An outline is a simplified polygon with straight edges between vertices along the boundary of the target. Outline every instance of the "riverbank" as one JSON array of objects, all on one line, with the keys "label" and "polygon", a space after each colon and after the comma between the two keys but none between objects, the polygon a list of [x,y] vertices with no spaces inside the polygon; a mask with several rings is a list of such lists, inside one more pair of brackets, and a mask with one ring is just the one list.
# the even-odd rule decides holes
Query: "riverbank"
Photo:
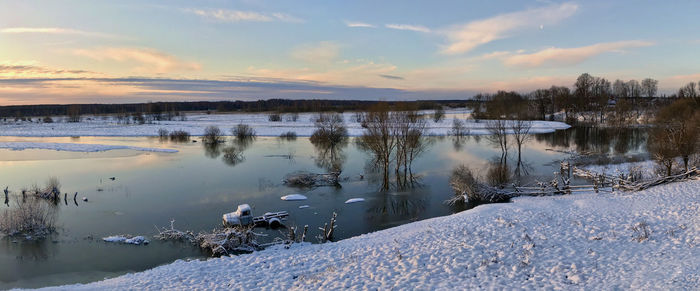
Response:
[{"label": "riverbank", "polygon": [[700,257],[700,195],[700,180],[663,185],[635,193],[593,193],[551,197],[526,197],[514,199],[513,203],[484,205],[457,214],[420,221],[332,243],[316,245],[297,245],[289,249],[272,249],[245,255],[197,261],[178,261],[146,271],[88,284],[55,287],[51,289],[249,289],[332,289],[336,288],[371,289],[538,289],[545,288],[568,289],[697,289],[700,285],[700,261],[693,259]]}]

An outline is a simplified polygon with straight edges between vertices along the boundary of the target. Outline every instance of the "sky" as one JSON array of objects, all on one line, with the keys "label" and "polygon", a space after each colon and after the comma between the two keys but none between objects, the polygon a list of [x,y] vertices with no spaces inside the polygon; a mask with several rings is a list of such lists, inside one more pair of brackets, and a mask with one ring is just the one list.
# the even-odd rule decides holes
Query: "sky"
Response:
[{"label": "sky", "polygon": [[512,90],[523,93],[555,85],[571,87],[578,75],[585,72],[612,80],[653,78],[659,80],[660,93],[672,93],[687,82],[700,81],[700,16],[700,1],[523,1],[334,1],[206,0],[132,1],[72,0],[30,1],[0,0],[0,104],[126,103],[155,101],[250,100],[277,98],[393,100],[440,99],[466,99],[478,93]]}]

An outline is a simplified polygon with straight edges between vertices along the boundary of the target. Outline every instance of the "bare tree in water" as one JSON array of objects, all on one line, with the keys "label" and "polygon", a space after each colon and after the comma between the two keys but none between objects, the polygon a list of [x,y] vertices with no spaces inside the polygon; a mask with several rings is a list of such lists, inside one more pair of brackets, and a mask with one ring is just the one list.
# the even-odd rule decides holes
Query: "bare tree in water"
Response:
[{"label": "bare tree in water", "polygon": [[501,151],[503,157],[507,156],[508,145],[507,132],[508,128],[507,125],[507,121],[503,119],[498,119],[494,120],[489,120],[486,126],[490,134],[487,138],[491,143],[500,147]]},{"label": "bare tree in water", "polygon": [[510,128],[512,131],[513,135],[518,151],[518,160],[521,161],[521,155],[522,145],[526,142],[531,138],[530,131],[532,127],[532,122],[525,120],[515,120],[510,122]]}]

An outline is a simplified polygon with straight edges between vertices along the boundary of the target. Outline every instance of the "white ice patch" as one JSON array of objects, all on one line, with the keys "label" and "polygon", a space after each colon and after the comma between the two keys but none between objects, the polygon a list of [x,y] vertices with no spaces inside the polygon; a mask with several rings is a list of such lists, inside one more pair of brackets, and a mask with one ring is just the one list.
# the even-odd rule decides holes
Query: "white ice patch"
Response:
[{"label": "white ice patch", "polygon": [[302,205],[297,208],[302,209],[303,209],[311,207],[308,205]]},{"label": "white ice patch", "polygon": [[129,238],[125,236],[115,235],[114,236],[110,236],[106,237],[103,238],[103,241],[107,242],[118,243],[131,244],[135,245],[148,244],[149,242],[145,237],[141,236],[136,236]]},{"label": "white ice patch", "polygon": [[345,201],[345,204],[349,204],[354,203],[366,201],[365,200],[364,198],[352,198]]},{"label": "white ice patch", "polygon": [[286,195],[281,197],[281,200],[290,201],[296,201],[307,200],[307,197],[303,195],[299,194],[289,194],[291,195]]},{"label": "white ice patch", "polygon": [[40,149],[61,151],[82,152],[97,152],[113,150],[129,150],[153,152],[175,153],[179,151],[173,149],[153,148],[117,145],[91,144],[67,143],[53,143],[31,142],[0,142],[0,148],[15,150],[36,149]]}]

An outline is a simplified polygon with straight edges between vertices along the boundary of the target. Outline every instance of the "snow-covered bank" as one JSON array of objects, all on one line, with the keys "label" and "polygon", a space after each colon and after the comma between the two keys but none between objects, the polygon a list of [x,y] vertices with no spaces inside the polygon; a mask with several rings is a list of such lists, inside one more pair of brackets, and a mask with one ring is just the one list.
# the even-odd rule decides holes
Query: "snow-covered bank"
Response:
[{"label": "snow-covered bank", "polygon": [[92,144],[66,143],[53,143],[31,142],[0,142],[0,149],[22,150],[29,149],[43,149],[60,151],[83,152],[97,152],[113,150],[130,150],[152,152],[176,153],[178,151],[174,149],[156,148],[150,148],[130,146],[116,145]]},{"label": "snow-covered bank", "polygon": [[[153,124],[136,125],[132,124],[119,124],[111,117],[86,117],[83,121],[76,123],[59,122],[55,123],[15,122],[4,123],[0,124],[0,136],[46,137],[85,136],[157,136],[159,129],[165,129],[169,131],[182,130],[189,132],[192,136],[201,136],[207,126],[218,126],[226,133],[237,124],[242,123],[252,126],[259,136],[276,136],[289,131],[295,132],[299,136],[310,136],[315,129],[313,121],[318,114],[310,113],[299,114],[297,121],[285,120],[288,116],[283,116],[283,121],[277,122],[268,122],[268,114],[261,114],[242,113],[240,114],[198,114],[188,115],[186,121],[158,121]],[[448,117],[441,122],[437,123],[427,119],[427,130],[429,135],[447,135],[452,128],[452,116],[463,118],[469,115],[468,111],[451,110],[447,112]],[[556,130],[569,128],[570,126],[562,122],[540,121],[533,121],[531,133],[543,133],[552,132]],[[354,113],[344,113],[343,117],[350,136],[358,136],[362,134],[364,128],[354,118]],[[465,120],[465,126],[471,134],[488,134],[485,121]]]},{"label": "snow-covered bank", "polygon": [[[516,198],[513,203],[485,205],[457,214],[420,221],[330,244],[296,246],[290,249],[270,249],[252,254],[199,261],[179,261],[150,270],[84,285],[61,286],[53,289],[300,289],[305,290],[345,288],[360,289],[573,289],[696,289],[700,288],[700,202],[700,180],[662,185],[638,193],[579,194],[564,196]],[[647,239],[642,235],[644,228],[651,232]]]}]

